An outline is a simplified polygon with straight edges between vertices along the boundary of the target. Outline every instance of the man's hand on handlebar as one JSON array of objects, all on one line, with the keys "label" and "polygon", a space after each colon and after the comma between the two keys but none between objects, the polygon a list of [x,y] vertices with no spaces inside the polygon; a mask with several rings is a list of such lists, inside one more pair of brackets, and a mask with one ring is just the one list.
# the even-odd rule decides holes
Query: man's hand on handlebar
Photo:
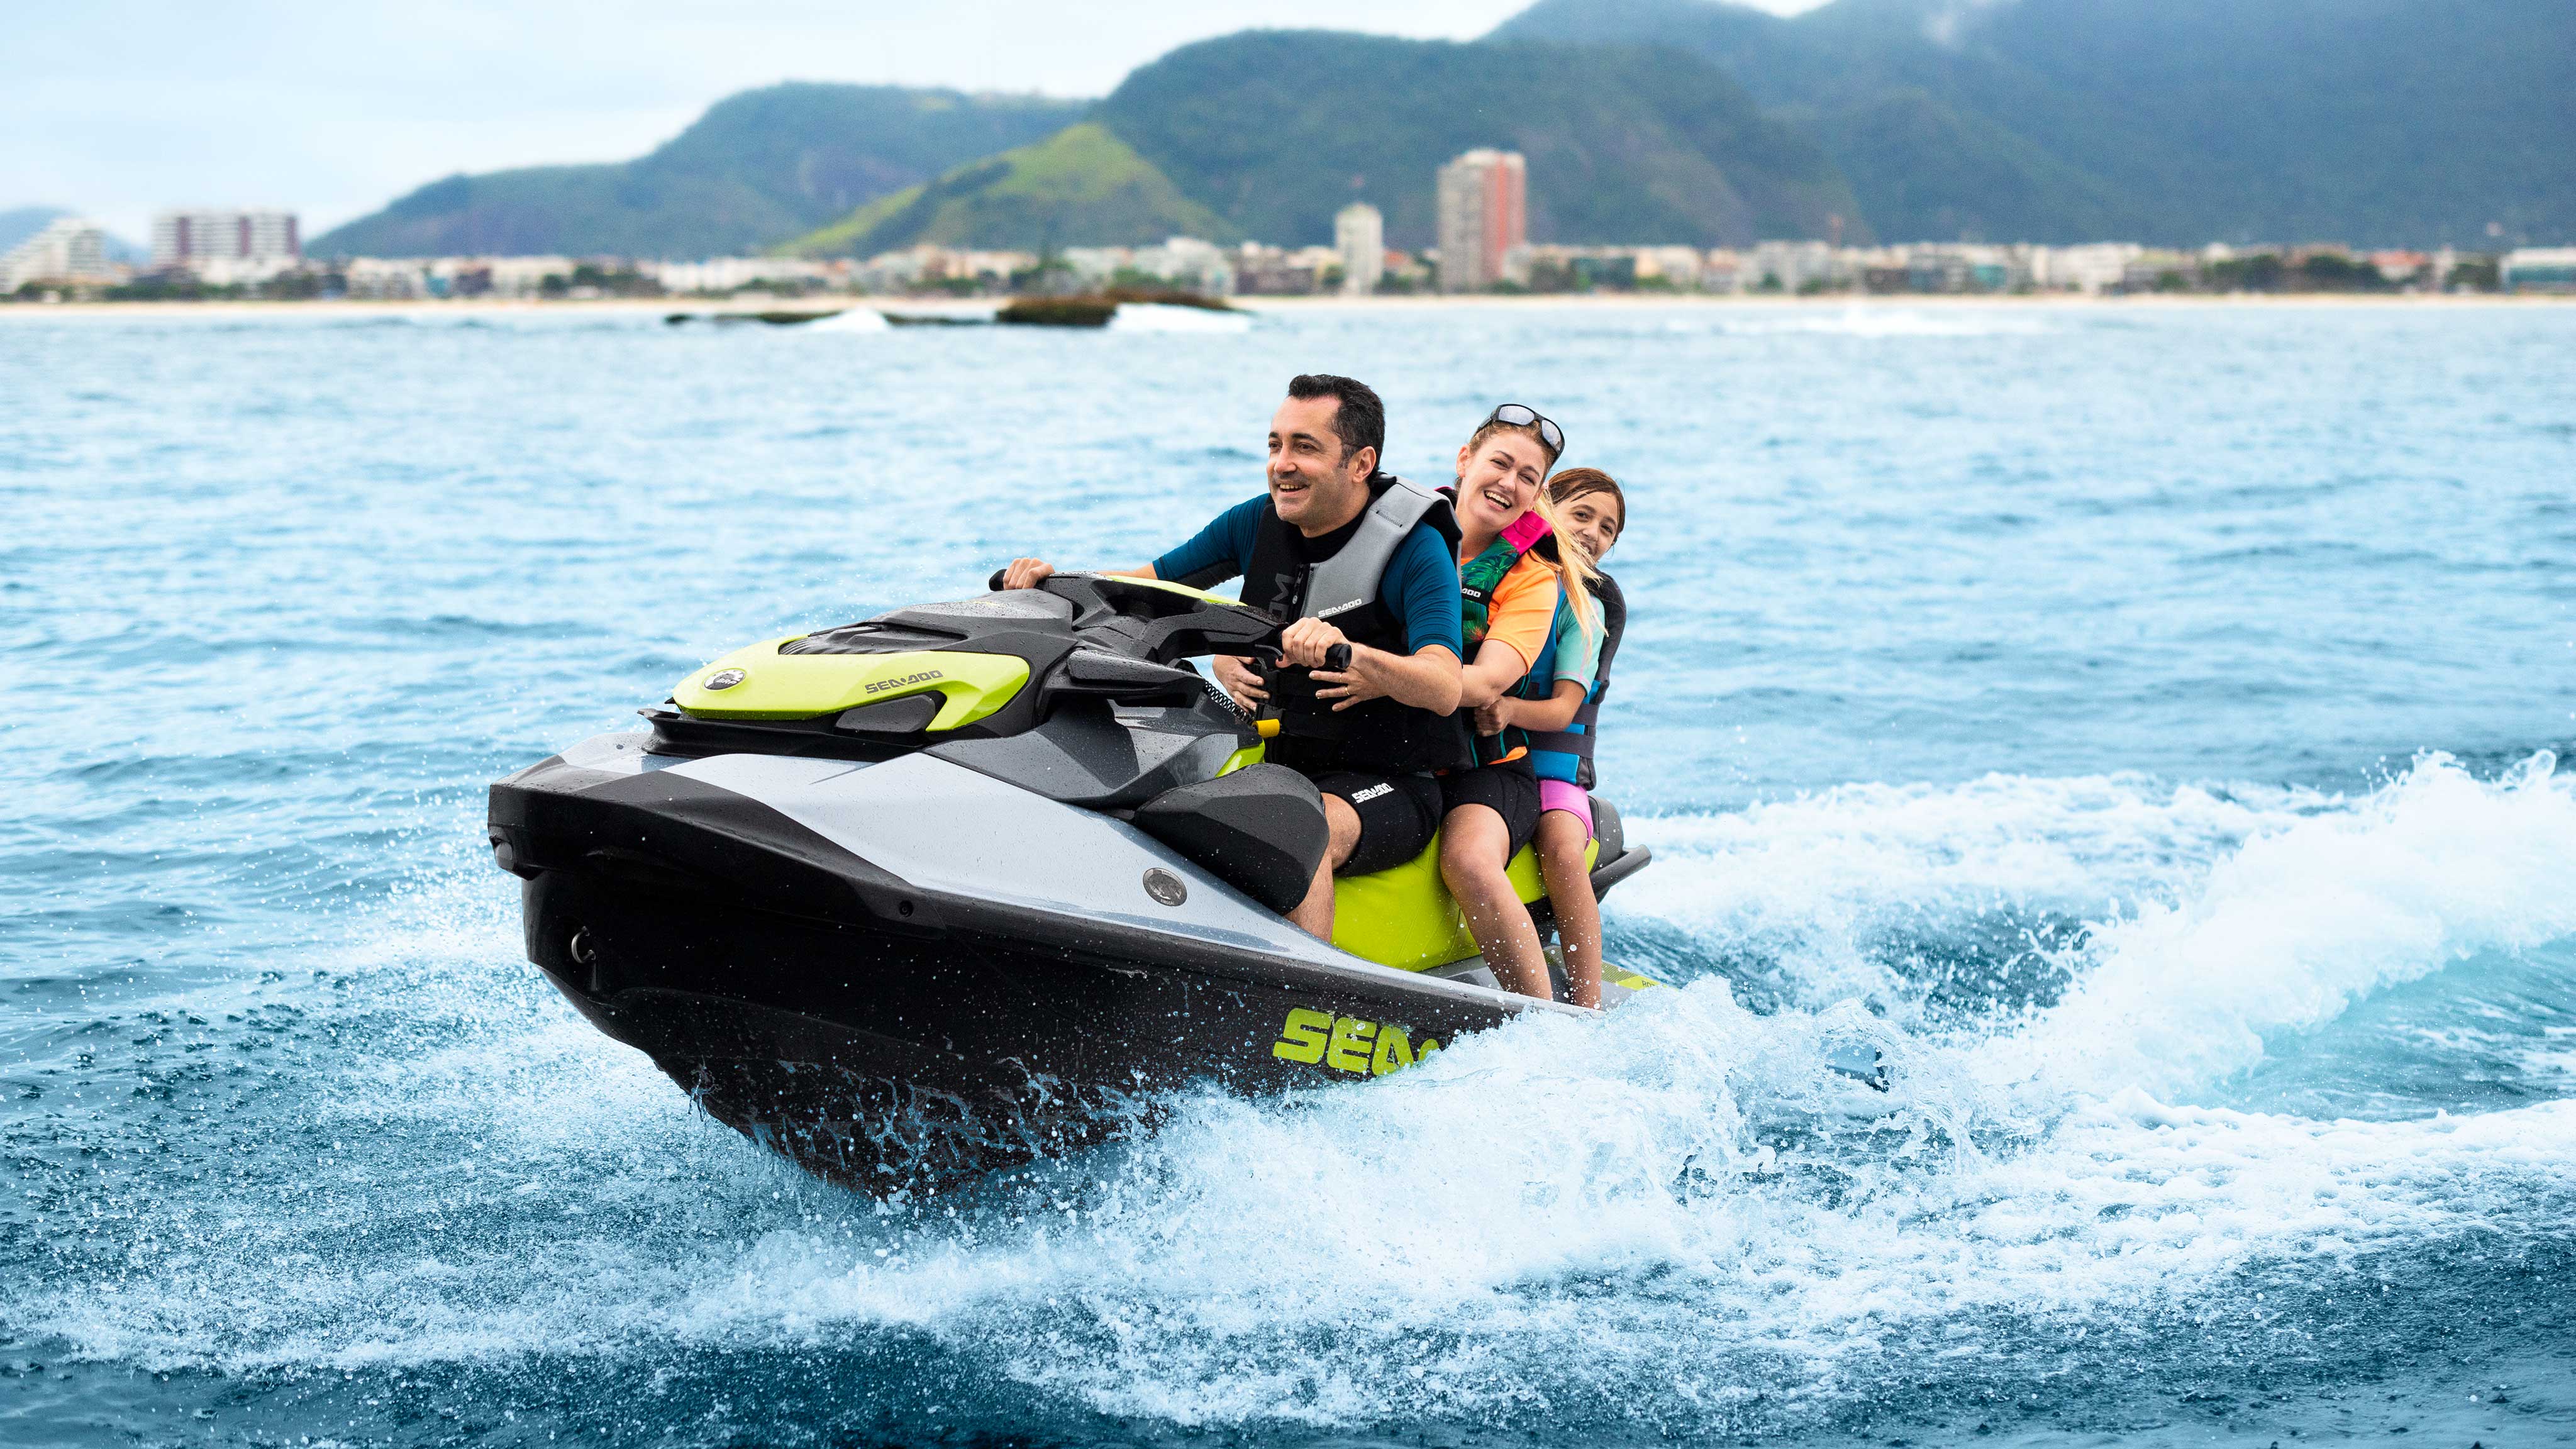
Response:
[{"label": "man's hand on handlebar", "polygon": [[1310,669],[1322,669],[1331,666],[1326,654],[1336,645],[1348,647],[1349,642],[1338,628],[1320,619],[1308,617],[1291,622],[1281,633],[1279,647],[1283,662]]},{"label": "man's hand on handlebar", "polygon": [[1335,657],[1327,661],[1344,665],[1343,670],[1317,669],[1311,672],[1318,700],[1332,701],[1333,711],[1344,711],[1369,700],[1389,696],[1384,666],[1396,656],[1364,646],[1344,645],[1332,651]]},{"label": "man's hand on handlebar", "polygon": [[1245,713],[1255,713],[1268,696],[1265,677],[1253,666],[1253,661],[1238,656],[1216,655],[1211,658],[1212,671],[1216,681]]},{"label": "man's hand on handlebar", "polygon": [[999,587],[1006,590],[1034,589],[1058,571],[1044,560],[1024,557],[1015,559],[1003,570]]}]

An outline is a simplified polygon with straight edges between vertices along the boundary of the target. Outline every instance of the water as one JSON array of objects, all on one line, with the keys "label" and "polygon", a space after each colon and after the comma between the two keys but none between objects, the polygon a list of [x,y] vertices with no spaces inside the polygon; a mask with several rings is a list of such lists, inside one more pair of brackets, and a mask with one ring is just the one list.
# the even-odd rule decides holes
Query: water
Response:
[{"label": "water", "polygon": [[[2576,785],[2553,761],[2576,735],[2576,311],[2451,307],[1396,309],[1273,315],[1241,335],[703,330],[598,314],[0,318],[0,652],[11,684],[0,825],[0,1441],[16,1445],[1166,1443],[2131,1442],[2552,1442],[2576,1435]],[[1269,1103],[1184,1098],[1161,1136],[951,1197],[877,1204],[807,1180],[700,1116],[644,1061],[581,1025],[519,956],[514,889],[481,844],[485,782],[656,700],[688,668],[742,641],[968,591],[1011,554],[1136,562],[1256,486],[1262,426],[1288,373],[1349,370],[1387,393],[1398,469],[1429,477],[1491,402],[1536,402],[1635,491],[1634,533],[1611,560],[1634,604],[1604,772],[1658,863],[1608,902],[1612,955],[1684,984],[1600,1022],[1523,1022],[1389,1081]],[[1819,1070],[1818,1038],[1861,1032],[1895,1064],[1886,1100]]]}]

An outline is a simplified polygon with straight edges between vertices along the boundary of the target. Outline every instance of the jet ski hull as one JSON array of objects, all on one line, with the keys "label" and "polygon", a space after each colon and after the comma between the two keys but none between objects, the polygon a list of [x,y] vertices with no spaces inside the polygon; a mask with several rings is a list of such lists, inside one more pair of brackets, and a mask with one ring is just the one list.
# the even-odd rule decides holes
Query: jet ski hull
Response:
[{"label": "jet ski hull", "polygon": [[1512,1006],[1393,989],[1372,992],[1310,981],[1259,980],[1217,969],[1139,968],[1103,952],[964,931],[920,935],[750,911],[711,899],[552,871],[524,885],[529,953],[563,994],[604,1033],[643,1052],[718,1119],[824,1177],[876,1190],[986,1170],[1075,1147],[1127,1126],[1151,1126],[1152,1103],[1194,1080],[1250,1096],[1399,1070],[1456,1036],[1507,1021]]},{"label": "jet ski hull", "polygon": [[1572,1010],[1434,976],[1380,968],[1319,944],[1129,825],[921,755],[876,764],[733,755],[687,762],[648,754],[642,736],[604,736],[495,785],[492,837],[503,864],[522,876],[528,956],[601,1031],[644,1052],[714,1116],[822,1176],[874,1191],[963,1176],[1061,1151],[1151,1121],[1155,1103],[1189,1082],[1251,1095],[1383,1075],[1525,1011]]}]

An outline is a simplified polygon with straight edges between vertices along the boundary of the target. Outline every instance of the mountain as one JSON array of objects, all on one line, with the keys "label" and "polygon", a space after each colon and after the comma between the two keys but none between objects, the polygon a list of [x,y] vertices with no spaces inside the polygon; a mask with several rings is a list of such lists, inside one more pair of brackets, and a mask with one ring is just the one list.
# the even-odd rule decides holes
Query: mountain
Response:
[{"label": "mountain", "polygon": [[1044,140],[951,170],[934,180],[870,202],[839,222],[791,242],[785,250],[808,256],[868,256],[921,243],[1044,251],[1067,245],[1133,245],[1160,241],[1176,233],[1229,241],[1231,229],[1213,212],[1182,195],[1170,179],[1098,123],[1081,123]]},{"label": "mountain", "polygon": [[1858,191],[1862,213],[1882,236],[2076,241],[2114,236],[2186,244],[2218,239],[2484,243],[2576,237],[2576,7],[2565,0],[1841,0],[1787,20],[1712,0],[1542,0],[1497,29],[1494,38],[1681,47],[1724,67],[1779,117],[1808,124]]},{"label": "mountain", "polygon": [[1382,210],[1390,245],[1419,249],[1435,241],[1434,172],[1457,153],[1483,145],[1519,150],[1529,158],[1528,231],[1537,242],[1743,244],[1762,236],[1825,236],[1840,216],[1847,238],[1866,235],[1852,190],[1814,139],[1796,126],[1764,115],[1748,92],[1703,58],[1674,49],[1514,41],[1459,44],[1326,32],[1250,31],[1182,47],[1132,72],[1093,117],[1179,188],[1246,235],[1288,245],[1330,241],[1334,212],[1356,199]]},{"label": "mountain", "polygon": [[720,101],[681,134],[642,159],[620,163],[537,167],[447,178],[422,187],[375,213],[312,239],[305,250],[316,255],[554,254],[681,258],[753,252],[819,226],[875,198],[915,185],[962,162],[1037,140],[1079,119],[1088,102],[876,86],[789,83],[741,93]]}]

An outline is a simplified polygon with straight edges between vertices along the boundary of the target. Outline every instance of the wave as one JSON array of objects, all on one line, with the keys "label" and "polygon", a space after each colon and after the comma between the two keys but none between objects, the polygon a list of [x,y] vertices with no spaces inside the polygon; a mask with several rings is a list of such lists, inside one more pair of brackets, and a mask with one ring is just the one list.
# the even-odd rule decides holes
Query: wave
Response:
[{"label": "wave", "polygon": [[1239,333],[1251,330],[1253,319],[1249,314],[1238,312],[1220,312],[1198,307],[1148,303],[1120,303],[1107,324],[1111,331],[1162,333]]},{"label": "wave", "polygon": [[2088,963],[2066,998],[2028,1027],[1992,1042],[1986,1066],[1995,1076],[2036,1075],[2062,1088],[2186,1093],[2261,1062],[2268,1039],[2319,1027],[2376,990],[2422,977],[2481,952],[2520,952],[2576,932],[2576,894],[2564,886],[2576,873],[2576,783],[2557,773],[2553,755],[2533,756],[2494,783],[2480,782],[2443,754],[2420,759],[2401,779],[2347,809],[2322,814],[2249,841],[2212,870],[2205,886],[2185,901],[2142,904],[2134,915],[2097,926],[2081,949]]},{"label": "wave", "polygon": [[876,333],[890,331],[892,326],[881,313],[867,308],[853,307],[802,325],[796,330],[815,333]]}]

